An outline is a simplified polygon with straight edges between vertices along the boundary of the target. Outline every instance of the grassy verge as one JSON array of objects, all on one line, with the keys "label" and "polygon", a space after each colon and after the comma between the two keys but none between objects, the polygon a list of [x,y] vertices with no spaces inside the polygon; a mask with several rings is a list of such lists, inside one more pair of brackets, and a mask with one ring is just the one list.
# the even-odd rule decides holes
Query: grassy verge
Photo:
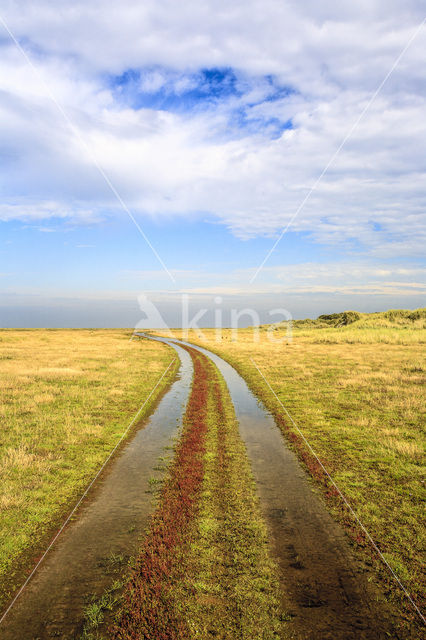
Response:
[{"label": "grassy verge", "polygon": [[216,368],[200,353],[191,350],[195,369],[193,386],[184,421],[184,428],[169,475],[162,490],[160,501],[125,593],[125,600],[112,631],[113,638],[122,640],[135,639],[158,640],[224,638],[232,637],[250,640],[272,640],[280,637],[279,587],[268,552],[266,532],[261,518],[245,449],[239,437],[232,406],[225,386]]},{"label": "grassy verge", "polygon": [[[26,331],[0,330],[0,409],[3,426],[0,443],[0,596],[3,600],[13,586],[14,575],[18,581],[24,552],[29,560],[75,498],[84,488],[105,459],[162,374],[173,357],[169,349],[161,344],[148,341],[141,343],[129,342],[129,332],[118,330],[31,330]],[[165,387],[173,378],[179,365],[175,362],[142,411],[141,420],[147,415]]]},{"label": "grassy verge", "polygon": [[[399,614],[401,623],[418,621],[417,615],[388,571],[374,555],[371,547],[328,482],[326,477],[255,367],[254,360],[281,401],[290,413],[375,540],[392,568],[422,609],[425,583],[422,554],[425,544],[423,521],[424,495],[424,387],[426,368],[423,345],[426,341],[423,318],[415,318],[414,328],[407,322],[395,323],[379,313],[377,326],[370,318],[362,318],[359,324],[329,326],[326,322],[295,323],[292,342],[270,342],[265,329],[261,331],[259,342],[253,341],[253,330],[240,330],[234,342],[229,330],[223,330],[221,341],[217,342],[214,330],[203,330],[204,336],[190,334],[189,340],[205,346],[228,360],[244,377],[252,389],[265,403],[311,473],[323,487],[330,508],[344,524],[355,545],[376,568],[379,581]],[[275,339],[281,335],[274,331]]]}]

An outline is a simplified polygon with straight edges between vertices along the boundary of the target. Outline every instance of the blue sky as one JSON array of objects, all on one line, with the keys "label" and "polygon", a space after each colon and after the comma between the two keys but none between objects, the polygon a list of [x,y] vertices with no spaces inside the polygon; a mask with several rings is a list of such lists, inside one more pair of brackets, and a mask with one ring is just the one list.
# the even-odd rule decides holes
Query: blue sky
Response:
[{"label": "blue sky", "polygon": [[[239,138],[252,134],[262,135],[271,138],[279,137],[284,130],[294,128],[290,119],[281,120],[279,113],[273,115],[260,111],[256,114],[256,108],[266,103],[273,103],[286,98],[296,92],[290,87],[282,86],[277,78],[271,75],[258,76],[251,78],[231,68],[202,68],[195,72],[174,72],[169,69],[155,68],[126,70],[122,75],[110,77],[110,86],[115,99],[120,105],[129,107],[135,110],[150,109],[185,115],[207,114],[226,108],[228,121],[220,130],[220,138],[225,139]],[[257,92],[253,92],[253,85],[257,86]]]},{"label": "blue sky", "polygon": [[[369,101],[423,20],[421,2],[330,3],[254,1],[233,4],[188,2],[181,8],[169,2],[121,3],[119,15],[111,2],[37,2],[5,3],[2,16],[31,61],[31,65],[5,30],[0,37],[0,326],[135,326],[140,315],[137,298],[145,292],[158,306],[170,324],[179,324],[180,295],[189,294],[193,308],[210,308],[206,323],[211,322],[215,296],[221,295],[225,316],[233,307],[257,309],[266,322],[270,308],[284,307],[296,318],[353,308],[366,311],[425,305],[425,205],[426,143],[424,63],[426,27],[419,31],[376,97]],[[253,282],[254,274],[290,220],[291,225]],[[350,130],[351,134],[306,201],[306,197]],[[155,252],[171,274],[169,278]]]}]

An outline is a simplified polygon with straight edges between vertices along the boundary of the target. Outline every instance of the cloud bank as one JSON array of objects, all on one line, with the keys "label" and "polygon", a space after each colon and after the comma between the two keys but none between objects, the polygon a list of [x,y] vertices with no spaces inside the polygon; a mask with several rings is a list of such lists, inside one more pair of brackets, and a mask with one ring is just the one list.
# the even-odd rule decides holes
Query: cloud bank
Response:
[{"label": "cloud bank", "polygon": [[[92,222],[124,214],[93,163],[93,154],[138,220],[211,216],[241,238],[277,234],[286,225],[422,21],[422,2],[374,0],[356,3],[268,1],[174,3],[170,1],[120,2],[28,2],[4,2],[1,15],[37,68],[35,74],[4,29],[0,35],[0,84],[1,188],[0,220],[44,220],[52,217]],[[425,242],[426,101],[424,68],[426,29],[422,28],[291,227],[321,243],[351,247],[379,258],[422,254]],[[82,146],[46,91],[46,85],[86,142]]]}]

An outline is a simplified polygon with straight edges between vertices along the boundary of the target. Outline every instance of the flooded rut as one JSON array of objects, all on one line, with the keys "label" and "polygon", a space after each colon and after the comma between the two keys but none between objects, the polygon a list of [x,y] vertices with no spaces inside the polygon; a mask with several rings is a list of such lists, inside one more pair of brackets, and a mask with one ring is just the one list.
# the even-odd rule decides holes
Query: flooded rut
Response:
[{"label": "flooded rut", "polygon": [[154,469],[166,446],[170,445],[183,415],[191,384],[193,368],[190,356],[185,350],[177,347],[181,365],[178,378],[163,397],[143,429],[139,429],[110,464],[77,514],[76,518],[64,531],[1,625],[0,636],[3,640],[38,640],[52,638],[70,639],[78,638],[82,632],[84,607],[92,596],[100,596],[114,579],[114,566],[136,553],[141,533],[147,526],[152,509],[152,493],[150,489],[150,477],[160,475]]}]

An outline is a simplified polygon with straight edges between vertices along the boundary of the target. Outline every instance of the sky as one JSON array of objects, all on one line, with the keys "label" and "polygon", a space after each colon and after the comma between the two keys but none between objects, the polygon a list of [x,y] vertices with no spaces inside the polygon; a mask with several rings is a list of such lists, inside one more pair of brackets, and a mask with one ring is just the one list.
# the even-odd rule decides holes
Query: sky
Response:
[{"label": "sky", "polygon": [[[202,324],[211,325],[219,309],[223,324],[229,324],[231,310],[254,309],[264,323],[278,307],[296,319],[350,309],[368,311],[425,306],[426,84],[426,30],[424,4],[418,0],[371,0],[328,2],[274,0],[194,1],[147,0],[143,2],[4,0],[0,12],[0,326],[135,326],[149,316],[148,300],[170,326],[181,326],[184,305],[192,315],[203,309]],[[250,313],[241,322],[251,324]]]}]

